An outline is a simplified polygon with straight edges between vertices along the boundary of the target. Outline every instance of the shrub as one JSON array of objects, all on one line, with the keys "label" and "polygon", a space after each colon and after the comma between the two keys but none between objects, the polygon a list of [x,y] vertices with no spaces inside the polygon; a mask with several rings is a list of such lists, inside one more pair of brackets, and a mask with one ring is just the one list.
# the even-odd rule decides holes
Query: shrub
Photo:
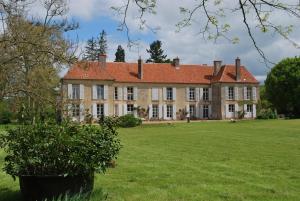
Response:
[{"label": "shrub", "polygon": [[133,127],[138,126],[142,124],[142,120],[133,116],[134,115],[129,114],[127,115],[125,115],[118,118],[118,125],[121,127],[125,128],[129,127]]},{"label": "shrub", "polygon": [[0,124],[7,124],[11,123],[12,113],[8,111],[1,111],[0,114]]},{"label": "shrub", "polygon": [[273,109],[267,108],[269,109],[262,109],[258,112],[257,119],[277,119],[278,117],[277,113],[272,110]]},{"label": "shrub", "polygon": [[115,120],[111,118],[105,118],[101,126],[97,125],[87,125],[81,126],[77,124],[69,122],[65,122],[61,125],[46,123],[41,123],[34,125],[21,126],[13,129],[9,129],[8,132],[0,135],[0,147],[4,148],[8,155],[5,157],[4,170],[13,177],[24,175],[37,175],[41,176],[48,175],[78,175],[94,171],[99,173],[105,171],[109,162],[116,157],[120,149],[120,142],[117,137],[116,124]]}]

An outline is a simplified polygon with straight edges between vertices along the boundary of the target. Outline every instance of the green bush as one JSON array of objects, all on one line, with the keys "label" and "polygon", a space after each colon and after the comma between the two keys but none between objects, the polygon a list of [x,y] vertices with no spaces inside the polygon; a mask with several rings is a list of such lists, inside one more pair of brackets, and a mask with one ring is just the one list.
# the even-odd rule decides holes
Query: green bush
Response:
[{"label": "green bush", "polygon": [[94,171],[99,173],[105,171],[108,163],[116,157],[120,149],[120,142],[117,136],[118,134],[116,129],[117,125],[115,120],[110,117],[103,119],[102,126],[96,125],[87,125],[81,126],[77,124],[69,122],[65,122],[61,125],[46,123],[41,123],[34,125],[20,126],[0,135],[0,147],[4,148],[7,154],[5,158],[4,169],[7,173],[14,177],[22,175],[77,175]]},{"label": "green bush", "polygon": [[118,118],[118,125],[121,127],[125,128],[138,126],[142,124],[142,120],[133,116],[132,114],[127,114],[129,115],[125,115]]},{"label": "green bush", "polygon": [[0,114],[0,124],[7,124],[11,123],[12,113],[8,111],[1,111]]},{"label": "green bush", "polygon": [[272,110],[273,109],[267,108],[269,109],[262,109],[258,112],[257,117],[257,119],[277,119],[278,117],[277,113]]}]

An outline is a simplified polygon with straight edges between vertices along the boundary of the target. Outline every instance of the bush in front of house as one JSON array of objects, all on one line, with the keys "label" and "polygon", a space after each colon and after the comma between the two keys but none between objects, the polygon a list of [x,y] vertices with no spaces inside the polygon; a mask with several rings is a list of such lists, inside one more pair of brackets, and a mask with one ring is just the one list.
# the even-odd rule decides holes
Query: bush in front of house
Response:
[{"label": "bush in front of house", "polygon": [[257,117],[257,119],[277,119],[278,117],[277,113],[271,109],[269,108],[265,109],[262,109],[258,112]]},{"label": "bush in front of house", "polygon": [[127,115],[122,116],[118,118],[118,125],[121,127],[126,128],[130,127],[134,127],[138,126],[142,124],[142,120],[138,118],[134,117],[135,116],[131,114],[127,114]]},{"label": "bush in front of house", "polygon": [[0,124],[7,124],[11,123],[12,113],[9,111],[0,111]]}]

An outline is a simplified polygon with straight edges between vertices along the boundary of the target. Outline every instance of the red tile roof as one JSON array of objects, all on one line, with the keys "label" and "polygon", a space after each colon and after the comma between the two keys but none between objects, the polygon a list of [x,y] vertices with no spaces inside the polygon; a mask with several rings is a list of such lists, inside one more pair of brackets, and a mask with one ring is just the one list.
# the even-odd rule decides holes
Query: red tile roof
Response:
[{"label": "red tile roof", "polygon": [[[177,70],[172,64],[158,63],[143,63],[143,79],[138,79],[138,67],[137,63],[108,62],[107,61],[106,66],[104,69],[99,62],[81,62],[72,66],[64,77],[63,79],[73,79],[96,80],[112,80],[118,82],[143,83],[157,83],[200,84],[209,84],[212,82],[235,82],[235,67],[232,65],[227,65],[222,67],[217,77],[213,78],[213,67],[204,65],[181,65]],[[251,73],[247,71],[245,67],[241,67],[241,82],[254,83],[258,83]]]}]

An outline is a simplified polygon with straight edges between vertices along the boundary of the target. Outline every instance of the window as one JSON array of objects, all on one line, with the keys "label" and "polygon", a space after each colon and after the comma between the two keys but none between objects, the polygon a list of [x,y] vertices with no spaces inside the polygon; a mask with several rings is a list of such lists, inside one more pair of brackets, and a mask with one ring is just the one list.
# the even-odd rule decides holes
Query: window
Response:
[{"label": "window", "polygon": [[114,90],[114,99],[117,100],[118,100],[118,87],[115,87]]},{"label": "window", "polygon": [[247,87],[246,95],[248,96],[246,96],[247,100],[250,100],[252,96],[252,88],[251,87]]},{"label": "window", "polygon": [[189,105],[189,113],[191,118],[195,118],[196,116],[196,106],[194,105]]},{"label": "window", "polygon": [[173,105],[167,105],[167,118],[173,118]]},{"label": "window", "polygon": [[159,109],[158,105],[153,105],[152,108],[152,117],[154,118],[158,118],[159,116]]},{"label": "window", "polygon": [[72,116],[75,117],[79,117],[80,115],[80,105],[78,104],[72,104]]},{"label": "window", "polygon": [[133,87],[127,87],[127,100],[134,100],[134,91]]},{"label": "window", "polygon": [[120,105],[116,104],[114,106],[114,114],[115,116],[119,116],[119,106]]},{"label": "window", "polygon": [[203,108],[203,118],[208,118],[209,116],[209,106],[208,105],[204,105]]},{"label": "window", "polygon": [[248,104],[247,105],[247,112],[252,113],[253,109],[253,106]]},{"label": "window", "polygon": [[168,89],[167,87],[167,100],[173,100],[173,89],[169,87]]},{"label": "window", "polygon": [[127,114],[133,114],[134,109],[134,105],[132,104],[127,104]]},{"label": "window", "polygon": [[233,100],[234,98],[234,87],[228,87],[228,96],[229,100]]},{"label": "window", "polygon": [[193,100],[191,101],[195,100],[195,88],[189,88],[189,100]]},{"label": "window", "polygon": [[104,116],[104,105],[102,104],[97,104],[97,117],[99,118]]},{"label": "window", "polygon": [[80,85],[72,85],[72,99],[80,99]]},{"label": "window", "polygon": [[207,100],[205,101],[209,100],[209,89],[207,88],[203,88],[203,100]]},{"label": "window", "polygon": [[97,95],[97,99],[104,99],[104,86],[102,85],[97,85],[96,87]]},{"label": "window", "polygon": [[235,105],[233,104],[229,104],[229,109],[228,107],[229,111],[230,112],[235,112]]}]

